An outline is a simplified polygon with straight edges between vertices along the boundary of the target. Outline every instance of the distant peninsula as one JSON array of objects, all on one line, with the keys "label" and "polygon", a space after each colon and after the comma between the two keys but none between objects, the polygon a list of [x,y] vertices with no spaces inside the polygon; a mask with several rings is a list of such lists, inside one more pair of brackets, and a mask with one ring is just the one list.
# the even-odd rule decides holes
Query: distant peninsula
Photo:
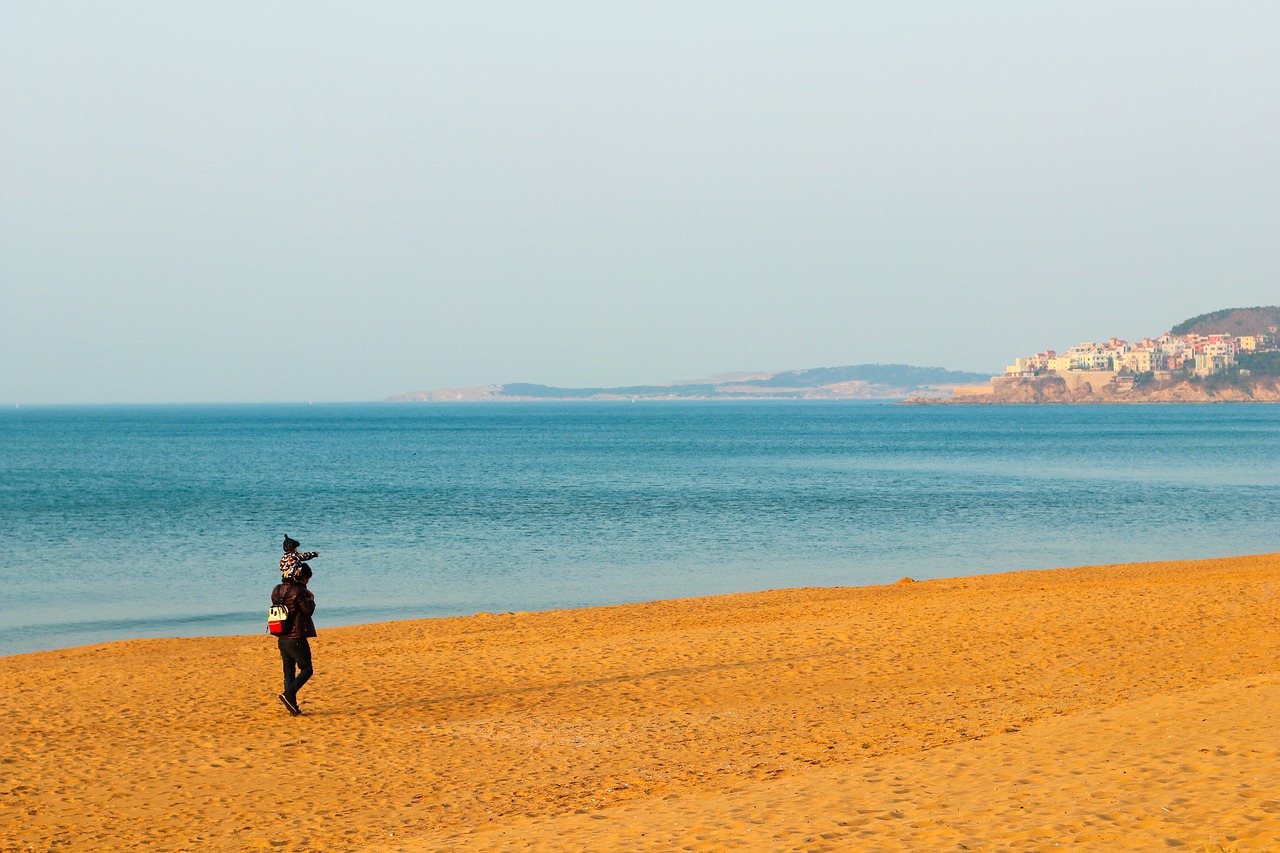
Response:
[{"label": "distant peninsula", "polygon": [[1280,402],[1280,306],[1224,309],[1194,317],[1176,325],[1160,336],[1131,343],[1114,337],[1105,342],[1083,342],[1061,353],[1050,349],[1014,361],[1003,373],[980,385],[957,385],[950,397],[916,395],[903,402],[910,404],[960,403],[969,404],[1221,402]]},{"label": "distant peninsula", "polygon": [[899,400],[909,397],[924,399],[950,397],[953,387],[987,380],[988,374],[897,364],[863,364],[776,372],[719,374],[705,379],[654,385],[584,388],[568,388],[529,383],[520,383],[418,391],[397,395],[388,399],[400,402],[706,400],[837,400],[870,399]]}]

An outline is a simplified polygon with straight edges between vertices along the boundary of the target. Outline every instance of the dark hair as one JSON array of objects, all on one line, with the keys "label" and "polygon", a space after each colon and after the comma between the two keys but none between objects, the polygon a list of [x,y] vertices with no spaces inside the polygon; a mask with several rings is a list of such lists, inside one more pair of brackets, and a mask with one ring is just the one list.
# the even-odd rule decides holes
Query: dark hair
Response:
[{"label": "dark hair", "polygon": [[306,563],[301,563],[297,573],[297,579],[304,580],[311,578],[313,574],[311,567]]}]

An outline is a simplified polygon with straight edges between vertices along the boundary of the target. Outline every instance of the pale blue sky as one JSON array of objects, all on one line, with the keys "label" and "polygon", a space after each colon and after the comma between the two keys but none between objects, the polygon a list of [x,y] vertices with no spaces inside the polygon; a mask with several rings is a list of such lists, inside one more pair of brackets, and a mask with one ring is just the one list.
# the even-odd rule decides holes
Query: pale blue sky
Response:
[{"label": "pale blue sky", "polygon": [[1112,335],[1141,338],[1208,309],[1280,303],[1280,4],[1272,2],[455,2],[84,2],[9,0],[0,6],[0,400],[7,403],[358,400],[423,388],[521,381],[580,386],[661,382],[732,370],[774,370],[881,361],[996,371],[1015,356]]}]

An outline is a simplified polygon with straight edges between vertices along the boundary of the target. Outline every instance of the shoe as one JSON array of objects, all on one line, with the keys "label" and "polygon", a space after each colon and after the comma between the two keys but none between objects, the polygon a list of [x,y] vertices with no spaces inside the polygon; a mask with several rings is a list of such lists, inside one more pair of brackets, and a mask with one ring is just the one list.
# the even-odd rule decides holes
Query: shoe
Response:
[{"label": "shoe", "polygon": [[295,701],[284,693],[280,693],[278,697],[280,701],[286,708],[292,716],[298,716],[301,712]]}]

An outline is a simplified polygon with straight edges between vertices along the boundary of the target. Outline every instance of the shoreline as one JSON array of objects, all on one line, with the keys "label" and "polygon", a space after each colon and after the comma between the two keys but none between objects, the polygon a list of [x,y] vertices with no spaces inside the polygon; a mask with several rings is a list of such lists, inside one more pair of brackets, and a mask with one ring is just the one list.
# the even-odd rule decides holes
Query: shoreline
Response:
[{"label": "shoreline", "polygon": [[290,719],[278,705],[279,656],[267,635],[125,641],[0,658],[0,712],[9,723],[0,748],[0,852],[53,847],[170,850],[668,849],[674,842],[697,849],[929,849],[969,842],[1006,849],[1037,849],[1064,840],[1148,849],[1175,842],[1244,850],[1280,844],[1280,745],[1269,722],[1280,701],[1280,553],[1246,557],[1016,572],[876,586],[796,589],[570,610],[455,617],[319,629],[315,678],[300,694],[305,716]]}]

